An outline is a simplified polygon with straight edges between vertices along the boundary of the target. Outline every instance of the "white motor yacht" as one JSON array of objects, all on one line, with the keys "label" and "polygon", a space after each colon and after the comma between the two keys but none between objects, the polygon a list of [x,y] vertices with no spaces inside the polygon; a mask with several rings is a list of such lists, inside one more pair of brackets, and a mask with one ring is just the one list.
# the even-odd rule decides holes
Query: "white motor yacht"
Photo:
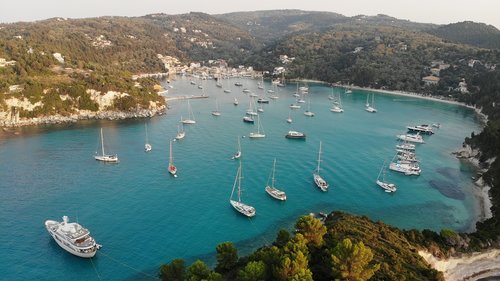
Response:
[{"label": "white motor yacht", "polygon": [[45,226],[50,235],[51,235],[58,245],[70,253],[77,256],[85,258],[91,258],[95,256],[97,250],[101,248],[101,245],[97,244],[93,238],[91,237],[88,229],[84,228],[79,224],[75,222],[69,224],[67,216],[63,216],[63,221],[61,222],[50,220],[45,221]]}]

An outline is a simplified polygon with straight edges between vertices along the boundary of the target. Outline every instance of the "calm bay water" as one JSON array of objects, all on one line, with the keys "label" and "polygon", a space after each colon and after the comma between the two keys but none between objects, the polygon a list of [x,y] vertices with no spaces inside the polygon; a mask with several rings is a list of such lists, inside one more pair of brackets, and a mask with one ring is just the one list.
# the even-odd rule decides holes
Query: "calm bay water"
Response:
[{"label": "calm bay water", "polygon": [[[204,91],[190,84],[188,79],[179,77],[168,94],[174,96],[207,94],[209,99],[195,99],[190,102],[197,124],[185,126],[186,139],[174,142],[174,161],[178,169],[178,178],[170,177],[167,172],[170,139],[174,139],[181,116],[188,117],[187,101],[172,101],[166,115],[144,120],[86,122],[49,128],[23,128],[19,136],[0,138],[0,265],[0,280],[94,280],[155,279],[158,267],[174,258],[184,258],[189,263],[199,257],[206,258],[221,241],[234,241],[242,254],[273,240],[278,228],[290,228],[298,216],[312,212],[342,210],[380,220],[402,228],[467,230],[475,220],[477,205],[472,194],[471,169],[450,155],[472,131],[481,131],[473,111],[458,106],[405,97],[376,94],[375,105],[379,112],[373,115],[364,111],[367,92],[359,91],[347,96],[340,90],[345,111],[341,114],[329,112],[331,88],[320,85],[310,85],[310,110],[317,114],[310,119],[302,114],[308,103],[302,104],[302,109],[291,111],[292,124],[286,123],[294,97],[295,85],[277,89],[280,98],[265,105],[260,118],[267,138],[256,140],[241,137],[257,131],[256,126],[241,122],[250,100],[240,87],[232,86],[236,80],[224,81],[224,85],[231,85],[232,93],[227,94],[215,86],[215,81],[195,81],[204,85]],[[427,143],[417,147],[423,173],[418,177],[408,177],[388,171],[386,178],[399,186],[396,194],[387,194],[374,184],[384,160],[389,162],[394,154],[395,134],[404,133],[408,124],[438,123],[442,125],[435,135],[425,137]],[[77,258],[65,252],[50,237],[43,224],[46,219],[61,220],[63,214],[89,228],[96,241],[104,246],[93,260]],[[238,164],[231,157],[236,148],[239,135],[243,153],[243,201],[254,206],[258,212],[256,218],[248,219],[235,212],[228,203]],[[277,158],[276,185],[287,192],[288,201],[278,202],[267,195],[264,190],[274,159]],[[103,164],[93,160],[93,154],[98,148],[99,130],[103,126],[107,152],[119,154],[120,164]],[[323,144],[322,174],[330,184],[330,190],[323,194],[312,182],[320,140]],[[291,129],[306,132],[307,141],[287,140],[284,136]],[[145,123],[147,122],[152,152],[144,153]],[[259,94],[255,80],[242,79],[244,86]],[[222,113],[219,117],[212,116],[211,111],[215,109],[215,97]],[[238,106],[232,105],[235,97],[240,101]]]}]

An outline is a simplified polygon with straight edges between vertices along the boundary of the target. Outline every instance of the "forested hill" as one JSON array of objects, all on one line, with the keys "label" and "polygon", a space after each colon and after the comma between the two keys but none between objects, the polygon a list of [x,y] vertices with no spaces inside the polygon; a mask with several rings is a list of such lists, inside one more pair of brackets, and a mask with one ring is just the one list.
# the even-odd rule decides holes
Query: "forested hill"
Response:
[{"label": "forested hill", "polygon": [[455,23],[442,26],[426,31],[429,33],[448,40],[459,43],[467,44],[484,48],[500,48],[500,30],[491,25],[487,25],[483,23],[478,23],[467,21]]},{"label": "forested hill", "polygon": [[216,15],[219,19],[224,20],[239,27],[240,28],[249,32],[255,37],[263,39],[265,43],[282,39],[284,37],[304,33],[324,31],[339,25],[387,26],[398,27],[413,31],[420,31],[437,27],[437,25],[413,22],[407,20],[403,20],[381,14],[374,16],[370,16],[360,15],[351,17],[347,17],[337,13],[296,10],[267,10],[269,11],[238,12]]}]

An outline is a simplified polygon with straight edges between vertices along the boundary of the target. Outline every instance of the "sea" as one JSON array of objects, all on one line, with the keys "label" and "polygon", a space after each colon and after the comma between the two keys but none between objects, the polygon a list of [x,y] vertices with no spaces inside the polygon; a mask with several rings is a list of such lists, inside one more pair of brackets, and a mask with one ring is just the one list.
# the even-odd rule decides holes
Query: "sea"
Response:
[{"label": "sea", "polygon": [[[0,280],[157,280],[160,266],[177,258],[185,259],[187,265],[200,258],[211,266],[215,265],[215,248],[220,242],[233,241],[241,256],[273,242],[279,229],[293,230],[297,217],[312,213],[340,211],[361,215],[405,229],[448,229],[467,231],[473,229],[480,207],[472,191],[475,170],[471,165],[456,158],[451,153],[461,148],[464,138],[481,131],[481,122],[473,110],[462,106],[403,96],[375,93],[374,102],[377,114],[364,111],[369,91],[359,90],[347,95],[343,88],[332,88],[325,84],[308,83],[309,91],[299,109],[291,110],[288,105],[296,102],[297,83],[275,88],[267,81],[263,90],[257,88],[258,80],[233,78],[221,81],[232,93],[224,93],[214,81],[178,76],[174,81],[161,81],[171,99],[166,114],[150,118],[114,121],[86,121],[70,124],[5,129],[0,136]],[[440,123],[434,135],[424,136],[426,143],[417,145],[416,151],[422,171],[421,176],[408,176],[387,170],[384,179],[397,185],[396,193],[385,193],[375,182],[383,166],[388,164],[395,155],[396,135],[406,133],[407,125]],[[93,259],[78,258],[66,252],[55,243],[43,225],[47,219],[61,221],[64,215],[86,227],[102,248]],[[279,98],[263,104],[259,119],[266,138],[250,140],[249,133],[257,131],[257,124],[244,123],[242,119],[250,105],[250,94],[243,92],[244,87],[261,96],[271,88]],[[229,203],[239,163],[231,157],[237,151],[238,139],[241,145],[242,174],[241,201],[256,208],[256,217],[248,218],[236,212]],[[178,170],[176,179],[168,174],[169,145],[180,128],[179,121],[189,116],[190,108],[197,124],[183,126],[187,137],[172,143],[172,158]],[[284,203],[271,198],[263,189],[269,181],[274,158],[276,159],[275,186],[288,194]],[[100,131],[102,127],[106,153],[118,154],[120,162],[116,164],[98,163],[93,156],[100,151]],[[314,185],[312,175],[317,166],[320,141],[322,143],[321,174],[331,186],[324,193]],[[332,113],[330,95],[340,96],[344,113]],[[306,140],[286,139],[285,135],[292,129],[306,134]],[[144,152],[146,135],[153,148],[151,152]],[[316,116],[308,117],[302,113],[309,108]],[[205,96],[188,102],[181,97]],[[212,116],[217,106],[222,115]],[[238,81],[242,83],[240,88],[233,84]],[[293,122],[285,122],[290,115]]]}]

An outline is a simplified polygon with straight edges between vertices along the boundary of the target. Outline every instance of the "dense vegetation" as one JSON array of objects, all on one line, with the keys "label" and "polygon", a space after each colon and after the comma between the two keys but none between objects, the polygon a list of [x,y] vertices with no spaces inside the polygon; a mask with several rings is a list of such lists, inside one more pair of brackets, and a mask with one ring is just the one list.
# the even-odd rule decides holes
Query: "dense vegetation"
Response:
[{"label": "dense vegetation", "polygon": [[295,224],[296,232],[292,234],[285,230],[281,230],[273,244],[259,249],[248,256],[238,257],[236,247],[230,242],[224,242],[216,247],[217,264],[212,272],[206,264],[199,260],[195,262],[186,269],[183,260],[177,259],[160,267],[160,276],[162,280],[285,280],[403,280],[442,280],[442,274],[430,268],[418,254],[419,244],[430,243],[425,235],[417,231],[404,232],[379,222],[375,223],[364,217],[358,217],[336,212],[329,215],[324,223],[310,216],[302,216]]},{"label": "dense vegetation", "polygon": [[462,43],[485,48],[500,48],[500,30],[499,30],[493,26],[481,23],[477,23],[466,21],[467,22],[462,22],[441,26],[435,29],[428,30],[427,32],[442,38],[458,43]]},{"label": "dense vegetation", "polygon": [[489,244],[495,243],[500,245],[500,144],[500,71],[496,71],[477,76],[472,82],[481,90],[474,94],[476,106],[482,108],[483,112],[488,115],[488,121],[487,125],[479,135],[473,135],[466,139],[466,143],[481,151],[480,161],[485,167],[489,166],[489,170],[483,175],[484,182],[491,186],[490,194],[493,205],[491,209],[493,217],[483,222],[477,223],[477,231],[472,235]]},{"label": "dense vegetation", "polygon": [[[500,50],[493,50],[481,49],[443,42],[443,40],[425,33],[409,31],[401,28],[384,26],[372,27],[361,25],[345,25],[323,32],[308,33],[289,37],[269,46],[249,59],[259,68],[271,70],[273,66],[280,65],[279,56],[284,55],[295,58],[293,62],[283,65],[287,69],[286,76],[290,78],[300,78],[315,79],[334,83],[338,82],[368,87],[421,92],[437,95],[452,96],[459,99],[464,93],[455,90],[458,86],[461,80],[470,81],[478,74],[488,72],[500,59]],[[449,66],[438,71],[441,79],[437,85],[430,87],[425,86],[422,78],[432,74],[432,68],[440,67],[432,63],[438,61]],[[475,61],[474,66],[469,65],[471,59]]]}]

